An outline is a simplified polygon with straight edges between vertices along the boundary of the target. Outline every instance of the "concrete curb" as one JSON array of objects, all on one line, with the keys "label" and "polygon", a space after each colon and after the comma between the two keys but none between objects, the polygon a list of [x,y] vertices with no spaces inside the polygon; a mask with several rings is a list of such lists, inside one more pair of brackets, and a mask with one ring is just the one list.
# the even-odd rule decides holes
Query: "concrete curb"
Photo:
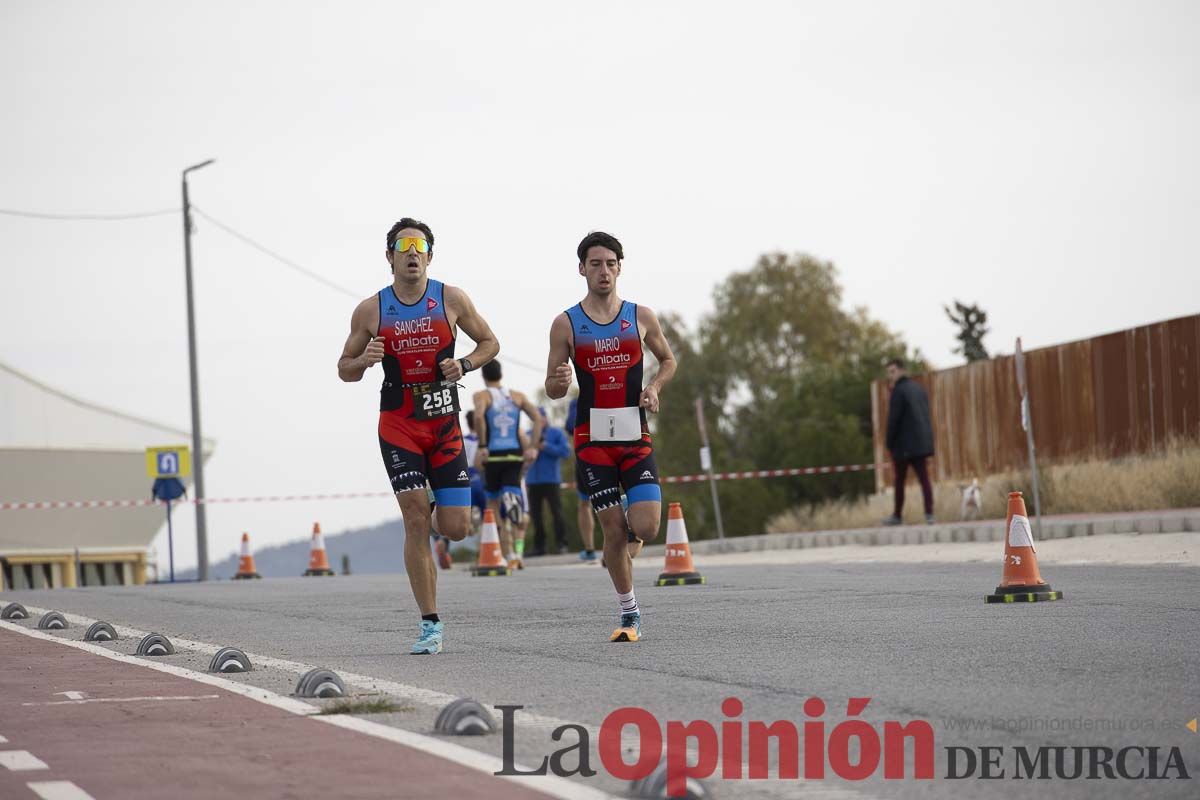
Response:
[{"label": "concrete curb", "polygon": [[[815,531],[768,534],[734,537],[723,540],[691,540],[692,554],[735,553],[831,547],[850,545],[871,546],[969,542],[1002,542],[1004,535],[1004,520],[923,525],[918,524],[833,531]],[[1059,517],[1043,517],[1040,540],[1058,539],[1119,533],[1155,534],[1162,533],[1200,532],[1200,508],[1165,511],[1094,515],[1071,515]],[[576,554],[538,557],[526,560],[529,566],[580,563]],[[647,546],[638,560],[662,556],[664,547],[660,544]]]}]

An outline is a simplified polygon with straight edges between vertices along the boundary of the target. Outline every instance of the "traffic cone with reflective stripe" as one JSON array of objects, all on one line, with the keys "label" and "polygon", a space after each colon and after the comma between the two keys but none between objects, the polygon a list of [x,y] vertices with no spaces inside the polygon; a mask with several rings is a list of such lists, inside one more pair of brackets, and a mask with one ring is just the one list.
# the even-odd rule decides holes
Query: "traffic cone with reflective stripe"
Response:
[{"label": "traffic cone with reflective stripe", "polygon": [[479,576],[489,576],[510,575],[511,571],[503,556],[498,530],[493,511],[489,508],[484,511],[480,540],[480,548],[476,565],[471,570],[472,575]]},{"label": "traffic cone with reflective stripe", "polygon": [[656,581],[656,586],[705,584],[705,579],[694,567],[686,528],[680,503],[672,502],[669,506],[665,550],[665,568]]},{"label": "traffic cone with reflective stripe", "polygon": [[985,603],[1003,603],[1063,600],[1063,592],[1052,590],[1040,575],[1029,520],[1021,492],[1009,492],[1002,580],[993,594],[985,596]]},{"label": "traffic cone with reflective stripe", "polygon": [[248,533],[244,532],[241,543],[238,571],[232,579],[258,579],[262,576],[257,572],[253,556],[250,552]]},{"label": "traffic cone with reflective stripe", "polygon": [[314,522],[312,536],[312,540],[309,564],[303,576],[332,576],[336,573],[330,568],[322,534],[318,522]]}]

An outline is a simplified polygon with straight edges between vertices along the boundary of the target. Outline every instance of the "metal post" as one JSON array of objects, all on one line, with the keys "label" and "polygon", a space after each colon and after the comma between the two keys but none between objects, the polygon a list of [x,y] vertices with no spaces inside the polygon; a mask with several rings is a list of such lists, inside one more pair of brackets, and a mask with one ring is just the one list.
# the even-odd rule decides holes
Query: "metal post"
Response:
[{"label": "metal post", "polygon": [[182,189],[188,333],[192,428],[192,447],[194,467],[198,577],[201,582],[208,579],[208,563],[205,494],[203,471],[204,457],[200,413],[193,290],[190,207],[187,178],[188,173],[213,163],[214,158],[189,167],[182,171]]},{"label": "metal post", "polygon": [[168,531],[169,563],[169,574],[171,583],[175,582],[173,551],[173,533],[171,511],[171,500],[166,500],[166,508]]},{"label": "metal post", "polygon": [[702,466],[708,473],[713,506],[719,539],[724,540],[723,521],[712,463],[703,410],[703,403],[701,398],[696,398],[695,405],[698,426],[702,445],[701,456]]},{"label": "metal post", "polygon": [[1039,480],[1036,459],[1032,419],[1028,394],[1022,400],[1029,456],[1030,460],[1036,522],[1036,533],[1038,541],[1042,540]]},{"label": "metal post", "polygon": [[1039,480],[1037,468],[1031,408],[1025,364],[1025,357],[1020,337],[1017,337],[1015,346],[1014,363],[1018,392],[1021,404],[1021,424],[1026,433],[1027,445],[1030,460],[1036,524],[1036,536],[1040,542],[1042,534],[1040,504]]}]

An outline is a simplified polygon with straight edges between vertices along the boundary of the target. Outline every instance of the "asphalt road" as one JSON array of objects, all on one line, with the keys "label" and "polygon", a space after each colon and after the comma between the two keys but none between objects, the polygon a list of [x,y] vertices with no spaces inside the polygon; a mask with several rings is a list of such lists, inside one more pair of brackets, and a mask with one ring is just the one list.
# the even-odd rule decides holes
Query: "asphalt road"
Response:
[{"label": "asphalt road", "polygon": [[[1011,780],[1016,746],[1160,746],[1160,769],[1171,746],[1178,746],[1189,775],[1200,773],[1200,737],[1183,726],[1200,712],[1200,569],[1174,566],[1055,566],[1042,572],[1067,598],[1061,602],[998,606],[982,603],[998,581],[998,564],[841,564],[722,566],[706,569],[708,586],[652,588],[657,564],[641,564],[635,576],[645,620],[642,643],[619,645],[606,642],[618,616],[608,577],[594,566],[532,568],[509,578],[475,579],[462,572],[440,575],[440,611],[446,623],[446,652],[436,657],[408,657],[417,616],[404,576],[343,577],[9,593],[2,598],[182,637],[496,704],[524,704],[526,712],[595,728],[618,706],[644,706],[660,720],[723,720],[721,700],[737,696],[745,705],[742,721],[807,720],[801,704],[814,695],[826,701],[826,732],[844,720],[848,697],[873,698],[861,717],[881,731],[885,720],[927,720],[936,732],[936,780],[883,780],[882,769],[863,782],[848,782],[828,772],[824,781],[712,782],[720,797],[1196,797],[1196,780]],[[946,780],[946,747],[1004,746],[1005,780]],[[518,726],[517,756],[529,764],[559,748],[542,725]],[[417,695],[406,712],[371,718],[428,733],[435,709]],[[285,693],[290,677],[265,669],[245,678]],[[623,785],[601,773],[588,784],[614,791]],[[499,736],[467,743],[500,754]]]}]

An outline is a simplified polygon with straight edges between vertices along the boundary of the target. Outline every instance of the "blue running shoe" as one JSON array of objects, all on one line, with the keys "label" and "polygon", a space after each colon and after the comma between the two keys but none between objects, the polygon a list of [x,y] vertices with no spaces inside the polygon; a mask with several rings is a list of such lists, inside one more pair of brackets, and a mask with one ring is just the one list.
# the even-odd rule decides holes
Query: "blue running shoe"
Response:
[{"label": "blue running shoe", "polygon": [[579,560],[586,562],[594,562],[598,559],[595,551],[582,550],[579,554]]},{"label": "blue running shoe", "polygon": [[412,647],[411,654],[437,654],[442,651],[443,643],[443,622],[433,622],[426,620],[420,620],[420,636]]},{"label": "blue running shoe", "polygon": [[610,638],[611,642],[635,642],[640,640],[640,612],[622,614],[619,627],[615,630]]}]

